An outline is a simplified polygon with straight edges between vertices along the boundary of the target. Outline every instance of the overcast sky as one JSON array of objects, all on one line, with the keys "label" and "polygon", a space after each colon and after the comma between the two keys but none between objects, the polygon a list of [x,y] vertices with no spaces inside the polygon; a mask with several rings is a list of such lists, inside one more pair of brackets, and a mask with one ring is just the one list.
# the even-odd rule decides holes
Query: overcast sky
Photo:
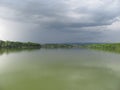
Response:
[{"label": "overcast sky", "polygon": [[43,43],[51,43],[76,42],[120,42],[120,0],[0,0],[0,39],[3,40],[24,41],[29,41]]}]

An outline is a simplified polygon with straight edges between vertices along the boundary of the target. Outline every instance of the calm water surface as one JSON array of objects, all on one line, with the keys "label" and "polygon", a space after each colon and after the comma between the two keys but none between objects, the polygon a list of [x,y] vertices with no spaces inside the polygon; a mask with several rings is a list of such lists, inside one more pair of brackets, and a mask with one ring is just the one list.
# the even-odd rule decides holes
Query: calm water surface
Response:
[{"label": "calm water surface", "polygon": [[2,52],[0,55],[0,90],[120,90],[120,54],[111,53],[102,51],[91,50],[87,49],[41,49],[39,50],[34,50],[16,51],[18,50],[9,52],[11,51]]}]

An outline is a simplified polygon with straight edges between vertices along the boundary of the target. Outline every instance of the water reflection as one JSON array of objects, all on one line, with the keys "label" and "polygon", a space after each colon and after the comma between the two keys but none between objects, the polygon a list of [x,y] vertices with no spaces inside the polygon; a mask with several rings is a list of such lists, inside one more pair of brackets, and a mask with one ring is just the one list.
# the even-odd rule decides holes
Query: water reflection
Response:
[{"label": "water reflection", "polygon": [[27,48],[25,49],[13,48],[10,49],[2,48],[0,50],[0,55],[12,53],[23,52],[21,51],[26,51],[30,52],[36,50],[41,50],[37,48]]},{"label": "water reflection", "polygon": [[[49,49],[43,49],[39,50],[30,50],[30,52],[18,51],[12,51],[15,52],[11,54],[7,54],[0,56],[1,60],[0,61],[7,63],[1,68],[0,69],[0,85],[1,89],[0,90],[118,90],[120,89],[119,85],[120,81],[120,70],[118,70],[118,69],[120,65],[120,59],[119,61],[120,55],[116,54],[115,54],[103,52],[99,52],[92,50],[82,49],[78,50],[72,49],[53,49],[55,50]],[[116,69],[115,65],[118,65],[118,68]],[[20,52],[21,53],[16,53],[16,52]]]},{"label": "water reflection", "polygon": [[106,48],[108,49],[102,48],[90,48],[94,50],[107,52],[113,53],[120,54],[120,49],[110,49]]}]

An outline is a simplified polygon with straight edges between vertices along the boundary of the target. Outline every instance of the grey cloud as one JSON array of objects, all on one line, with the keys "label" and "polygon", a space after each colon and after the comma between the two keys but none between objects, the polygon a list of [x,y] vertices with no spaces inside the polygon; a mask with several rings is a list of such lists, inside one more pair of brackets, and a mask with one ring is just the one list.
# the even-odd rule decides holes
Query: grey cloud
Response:
[{"label": "grey cloud", "polygon": [[[114,8],[114,7],[109,10],[110,5],[115,1],[107,2],[108,6],[104,5],[99,6],[94,9],[89,9],[89,5],[88,7],[79,7],[75,10],[71,10],[69,6],[66,5],[64,0],[59,1],[53,0],[33,0],[35,1],[31,0],[14,0],[12,1],[8,0],[5,2],[6,0],[4,0],[2,5],[11,9],[14,10],[14,14],[16,15],[12,16],[15,18],[10,17],[13,19],[26,21],[31,22],[29,21],[36,23],[40,23],[40,24],[45,21],[43,19],[49,18],[52,21],[54,21],[53,24],[56,23],[62,24],[61,21],[62,20],[64,20],[63,24],[66,23],[68,27],[72,25],[71,24],[74,26],[79,26],[81,27],[88,26],[92,25],[91,26],[111,24],[113,19],[118,16],[120,15],[119,6],[118,4],[118,6]],[[89,21],[87,21],[83,23],[80,21],[84,21],[84,18],[79,18],[76,20],[73,18],[69,17],[69,19],[66,15],[69,11],[76,12],[74,13],[79,12],[79,14],[81,14],[86,13],[86,14],[91,16],[92,17],[87,18],[95,23],[86,23]],[[69,21],[74,21],[75,22],[71,22]],[[48,23],[47,21],[44,22]],[[52,23],[51,21],[50,23]],[[81,6],[81,3],[80,4]]]},{"label": "grey cloud", "polygon": [[[90,1],[91,1],[89,6],[88,0],[60,0],[59,1],[55,0],[0,0],[0,11],[3,13],[0,13],[0,18],[7,20],[16,22],[20,22],[23,26],[23,33],[27,26],[31,31],[33,31],[26,34],[23,34],[29,36],[26,38],[35,38],[34,40],[38,39],[36,38],[41,38],[42,41],[46,41],[53,40],[51,41],[64,40],[70,40],[75,41],[80,40],[87,41],[91,40],[93,41],[97,41],[101,38],[103,37],[103,33],[105,28],[103,28],[103,26],[107,26],[113,24],[111,23],[115,22],[117,17],[120,17],[120,9],[119,11],[120,5],[120,1],[118,0],[89,0]],[[74,2],[76,1],[79,3],[75,3],[78,5],[73,5],[72,1],[73,2]],[[37,26],[31,29],[30,29],[33,24],[34,27],[34,24]],[[54,39],[58,37],[59,39],[56,40]],[[33,32],[35,33],[32,37]],[[72,6],[75,6],[73,9]],[[36,31],[33,30],[36,29]]]}]

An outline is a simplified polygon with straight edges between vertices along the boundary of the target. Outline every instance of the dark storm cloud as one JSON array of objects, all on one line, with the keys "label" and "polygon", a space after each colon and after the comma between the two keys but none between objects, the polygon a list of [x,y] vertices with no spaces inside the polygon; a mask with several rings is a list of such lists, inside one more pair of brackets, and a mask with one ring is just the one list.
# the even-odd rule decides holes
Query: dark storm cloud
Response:
[{"label": "dark storm cloud", "polygon": [[[117,21],[118,17],[120,17],[120,0],[74,0],[58,0],[60,1],[54,0],[0,0],[0,13],[0,18],[11,21],[16,22],[20,22],[21,25],[23,25],[23,29],[22,31],[23,33],[25,28],[26,30],[26,27],[30,27],[36,25],[36,27],[28,33],[29,37],[33,38],[35,35],[32,36],[33,33],[35,28],[37,31],[37,33],[35,33],[37,37],[44,38],[44,36],[48,36],[44,39],[50,39],[50,37],[53,37],[53,39],[56,37],[61,38],[61,35],[58,34],[62,34],[63,38],[66,38],[66,40],[69,38],[75,40],[75,41],[80,40],[86,41],[93,40],[96,38],[98,39],[101,38],[105,28],[102,27],[108,26]],[[38,34],[42,32],[42,34]],[[57,33],[57,37],[56,35]]]},{"label": "dark storm cloud", "polygon": [[[41,23],[46,24],[51,27],[55,26],[56,29],[57,25],[59,28],[61,25],[61,28],[68,27],[78,27],[95,26],[99,26],[109,24],[111,24],[113,19],[119,16],[120,14],[120,12],[119,7],[120,9],[119,3],[120,5],[119,0],[106,0],[105,2],[100,0],[100,1],[104,3],[101,5],[100,6],[98,2],[96,6],[91,8],[91,6],[80,6],[86,2],[84,2],[82,1],[84,0],[80,0],[83,2],[78,2],[80,3],[79,4],[76,8],[72,9],[70,8],[69,4],[70,3],[70,4],[73,2],[71,2],[68,1],[70,0],[65,1],[65,0],[58,1],[54,0],[20,0],[4,0],[0,1],[2,7],[4,7],[11,10],[9,13],[6,11],[7,14],[12,13],[14,14],[11,16],[0,16],[2,17],[15,20],[20,20],[34,23],[43,24]],[[79,17],[82,13],[88,16],[81,16]],[[76,16],[77,17],[72,16],[71,12],[76,15]],[[68,4],[65,3],[68,2],[69,2]],[[96,1],[91,0],[94,2]],[[71,14],[71,16],[68,15]],[[91,22],[88,21],[91,20]],[[115,3],[116,2],[118,3]],[[94,6],[94,3],[93,4]],[[78,15],[78,17],[77,16]]]}]

